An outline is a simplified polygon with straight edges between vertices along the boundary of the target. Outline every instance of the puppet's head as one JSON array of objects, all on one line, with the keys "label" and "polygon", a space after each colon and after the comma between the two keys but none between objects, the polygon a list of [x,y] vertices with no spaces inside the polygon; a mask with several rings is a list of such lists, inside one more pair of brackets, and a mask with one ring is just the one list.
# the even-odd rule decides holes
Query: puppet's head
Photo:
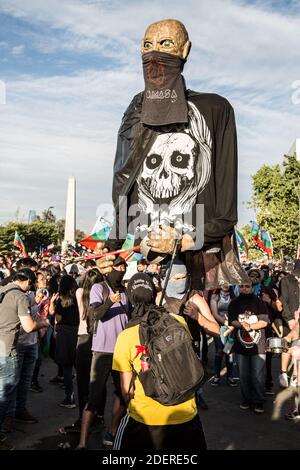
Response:
[{"label": "puppet's head", "polygon": [[186,28],[180,21],[172,19],[167,19],[150,24],[146,30],[141,45],[141,50],[142,54],[155,51],[168,53],[179,57],[185,60],[188,56],[191,46]]}]

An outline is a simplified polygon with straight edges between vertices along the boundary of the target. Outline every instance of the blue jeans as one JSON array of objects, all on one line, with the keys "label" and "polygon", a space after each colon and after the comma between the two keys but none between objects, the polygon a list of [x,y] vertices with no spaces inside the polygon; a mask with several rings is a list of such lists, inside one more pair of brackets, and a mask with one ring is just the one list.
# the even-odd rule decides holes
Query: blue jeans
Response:
[{"label": "blue jeans", "polygon": [[227,377],[227,378],[231,378],[233,374],[233,355],[231,354],[226,354],[223,352],[224,344],[219,336],[214,338],[215,350],[214,372],[216,378],[220,378],[221,371],[222,367],[223,357],[225,356],[226,373]]},{"label": "blue jeans", "polygon": [[249,356],[237,354],[238,364],[239,368],[240,384],[243,401],[250,403],[257,404],[263,404],[265,400],[264,389],[265,391],[265,368],[266,354],[258,354]]},{"label": "blue jeans", "polygon": [[32,380],[33,373],[38,354],[38,344],[28,345],[23,345],[19,342],[17,345],[17,352],[19,361],[20,375],[20,379],[17,388],[15,392],[15,399],[11,404],[7,412],[7,416],[15,416],[15,414],[24,411],[26,407],[27,397],[28,391],[30,387]]},{"label": "blue jeans", "polygon": [[6,357],[0,357],[0,428],[5,417],[8,413],[9,408],[12,407],[15,400],[16,389],[18,384],[19,378],[19,365],[18,358],[17,354]]}]

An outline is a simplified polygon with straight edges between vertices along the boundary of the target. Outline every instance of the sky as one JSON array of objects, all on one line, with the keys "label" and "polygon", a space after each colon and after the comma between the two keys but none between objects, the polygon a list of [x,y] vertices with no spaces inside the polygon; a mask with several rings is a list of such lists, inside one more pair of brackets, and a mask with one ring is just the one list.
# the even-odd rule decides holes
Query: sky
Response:
[{"label": "sky", "polygon": [[17,217],[26,223],[31,208],[39,213],[51,206],[58,219],[65,216],[68,176],[75,175],[77,183],[77,227],[90,234],[98,215],[110,217],[112,171],[118,130],[124,112],[134,95],[144,88],[140,54],[140,42],[147,26],[153,22],[170,17],[183,21],[188,31],[193,46],[183,72],[188,88],[196,91],[217,93],[227,98],[234,107],[238,134],[239,164],[239,226],[246,224],[256,215],[245,205],[251,198],[251,176],[264,164],[271,165],[280,163],[300,133],[300,73],[300,0],[271,1],[239,0],[126,0],[0,0],[0,225]]}]

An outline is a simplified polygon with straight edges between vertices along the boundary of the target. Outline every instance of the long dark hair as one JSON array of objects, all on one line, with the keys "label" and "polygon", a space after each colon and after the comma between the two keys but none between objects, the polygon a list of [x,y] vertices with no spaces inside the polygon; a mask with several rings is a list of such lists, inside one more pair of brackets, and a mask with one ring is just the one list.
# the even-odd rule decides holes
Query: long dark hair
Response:
[{"label": "long dark hair", "polygon": [[50,279],[48,284],[49,294],[50,297],[58,292],[60,280],[61,280],[61,275],[59,274],[54,274]]},{"label": "long dark hair", "polygon": [[93,268],[93,269],[88,270],[85,274],[82,287],[83,288],[82,301],[83,309],[82,320],[86,320],[87,316],[87,312],[90,304],[90,293],[91,289],[94,284],[99,283],[103,281],[103,277],[99,270],[97,268]]},{"label": "long dark hair", "polygon": [[77,283],[73,277],[68,275],[63,275],[65,276],[62,276],[59,284],[59,288],[58,292],[62,307],[66,308],[76,304],[76,291],[78,287]]}]

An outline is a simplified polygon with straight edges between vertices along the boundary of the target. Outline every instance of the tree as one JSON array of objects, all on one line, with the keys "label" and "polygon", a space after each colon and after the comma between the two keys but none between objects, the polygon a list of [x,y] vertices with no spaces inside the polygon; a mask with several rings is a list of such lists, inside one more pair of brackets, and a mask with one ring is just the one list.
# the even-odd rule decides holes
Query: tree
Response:
[{"label": "tree", "polygon": [[51,210],[53,207],[49,207],[49,208],[43,211],[42,214],[42,218],[41,220],[47,223],[54,224],[55,224],[56,220],[56,216],[54,214]]},{"label": "tree", "polygon": [[4,226],[0,226],[0,252],[6,254],[15,249],[14,244],[13,245],[15,231],[17,231],[24,243],[27,252],[39,251],[42,246],[44,248],[53,243],[56,244],[58,236],[58,231],[55,225],[36,220],[30,224],[26,224],[18,222],[11,222]]},{"label": "tree", "polygon": [[289,156],[285,154],[282,166],[278,165],[269,166],[263,165],[252,178],[253,180],[252,186],[254,191],[250,207],[255,208],[257,212],[256,222],[270,232],[273,241],[274,249],[274,256],[282,259],[285,255],[289,255],[294,258],[297,251],[297,247],[299,242],[299,220],[300,198],[300,164],[297,160],[295,155]]},{"label": "tree", "polygon": [[80,229],[76,229],[75,236],[75,241],[78,242],[84,238],[85,238],[86,234],[82,231]]},{"label": "tree", "polygon": [[[13,244],[15,231],[17,231],[25,245],[27,252],[39,252],[41,248],[45,249],[48,246],[52,244],[60,246],[64,238],[65,220],[61,219],[56,220],[56,217],[50,207],[42,212],[42,217],[38,216],[36,220],[29,224],[17,221],[7,223],[6,225],[0,227],[0,253],[7,254],[16,249]],[[75,236],[75,240],[78,241],[85,237],[85,233],[77,228]]]}]

